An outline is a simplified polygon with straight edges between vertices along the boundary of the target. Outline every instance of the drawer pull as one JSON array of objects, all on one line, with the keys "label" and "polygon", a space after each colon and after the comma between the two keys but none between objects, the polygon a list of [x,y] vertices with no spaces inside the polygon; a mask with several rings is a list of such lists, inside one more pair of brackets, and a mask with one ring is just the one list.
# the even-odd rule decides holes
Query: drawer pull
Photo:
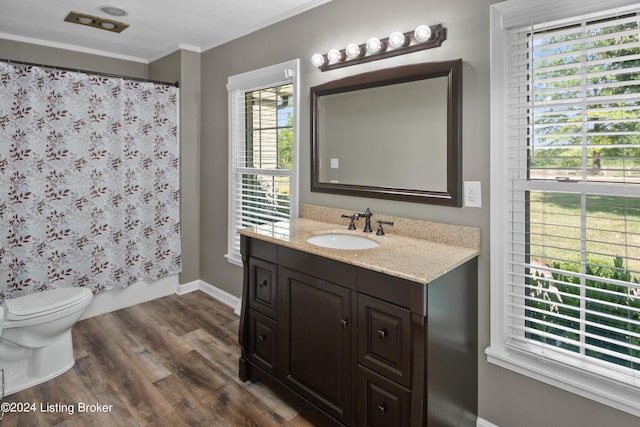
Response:
[{"label": "drawer pull", "polygon": [[342,328],[346,328],[348,325],[348,319],[341,319],[340,322],[340,324]]},{"label": "drawer pull", "polygon": [[377,405],[377,408],[380,413],[380,414],[384,415],[386,413],[387,407],[385,403],[382,403]]},{"label": "drawer pull", "polygon": [[384,339],[388,334],[386,330],[384,329],[378,329],[377,333],[380,338]]},{"label": "drawer pull", "polygon": [[261,282],[259,284],[260,287],[264,287],[268,285],[268,281],[266,279]]},{"label": "drawer pull", "polygon": [[259,341],[264,342],[267,338],[268,337],[264,334],[260,335],[259,334],[258,339]]}]

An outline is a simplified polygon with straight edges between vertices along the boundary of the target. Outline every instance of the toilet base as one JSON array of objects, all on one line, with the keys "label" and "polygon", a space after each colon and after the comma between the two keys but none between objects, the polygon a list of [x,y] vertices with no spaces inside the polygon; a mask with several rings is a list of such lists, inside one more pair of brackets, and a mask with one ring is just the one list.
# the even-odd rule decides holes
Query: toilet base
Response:
[{"label": "toilet base", "polygon": [[[15,393],[48,381],[62,374],[72,368],[75,363],[71,334],[71,329],[59,336],[59,339],[47,346],[37,349],[31,349],[25,352],[17,352],[14,344],[0,340],[0,360],[4,370],[5,386],[5,396]],[[17,357],[9,357],[13,350]],[[20,354],[24,355],[21,359]]]}]

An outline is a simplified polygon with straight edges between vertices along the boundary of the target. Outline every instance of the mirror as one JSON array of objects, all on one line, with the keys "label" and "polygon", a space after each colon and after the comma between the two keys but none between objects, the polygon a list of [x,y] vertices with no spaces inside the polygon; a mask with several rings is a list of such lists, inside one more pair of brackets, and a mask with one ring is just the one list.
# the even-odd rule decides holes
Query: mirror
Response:
[{"label": "mirror", "polygon": [[461,60],[454,60],[396,67],[353,76],[311,87],[312,137],[311,191],[456,206],[461,206]]}]

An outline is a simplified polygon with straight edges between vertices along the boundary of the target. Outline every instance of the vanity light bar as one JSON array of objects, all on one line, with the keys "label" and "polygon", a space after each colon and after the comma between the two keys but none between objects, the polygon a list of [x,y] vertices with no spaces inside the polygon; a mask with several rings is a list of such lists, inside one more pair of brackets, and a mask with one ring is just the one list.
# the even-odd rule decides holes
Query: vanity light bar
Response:
[{"label": "vanity light bar", "polygon": [[312,56],[311,63],[322,71],[330,70],[413,52],[438,47],[446,40],[447,30],[440,24],[431,26],[419,25],[414,31],[404,32],[393,32],[386,38],[380,39],[376,37],[372,37],[362,44],[349,43],[343,50],[331,49],[325,55],[317,53]]}]

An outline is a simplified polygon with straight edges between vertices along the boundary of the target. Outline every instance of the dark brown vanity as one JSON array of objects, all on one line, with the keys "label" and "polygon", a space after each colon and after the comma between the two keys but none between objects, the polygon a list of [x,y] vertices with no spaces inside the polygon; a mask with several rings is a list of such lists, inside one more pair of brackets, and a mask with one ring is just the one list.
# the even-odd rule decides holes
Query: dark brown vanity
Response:
[{"label": "dark brown vanity", "polygon": [[[261,381],[280,394],[314,424],[342,426],[423,426],[475,425],[477,408],[477,251],[400,236],[379,237],[379,248],[353,251],[318,248],[305,242],[307,237],[327,228],[344,231],[342,226],[303,219],[281,226],[263,226],[241,231],[241,245],[244,264],[244,284],[239,339],[242,350],[239,365],[239,375],[242,380]],[[429,251],[434,254],[433,263],[448,263],[424,280],[392,269],[403,263],[430,263]],[[414,265],[408,269],[421,271],[421,266]]]}]

